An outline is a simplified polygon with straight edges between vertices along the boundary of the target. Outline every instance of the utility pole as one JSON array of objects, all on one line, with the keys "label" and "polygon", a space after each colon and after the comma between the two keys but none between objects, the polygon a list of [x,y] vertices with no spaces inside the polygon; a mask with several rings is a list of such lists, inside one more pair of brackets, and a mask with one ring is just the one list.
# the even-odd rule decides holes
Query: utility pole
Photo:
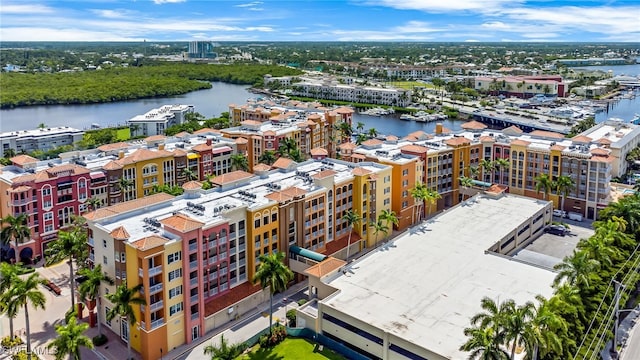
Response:
[{"label": "utility pole", "polygon": [[612,342],[612,347],[610,351],[611,358],[614,360],[618,359],[619,355],[617,349],[617,341],[619,322],[619,312],[620,290],[623,285],[617,281],[613,279],[614,283],[615,293],[614,297],[615,301],[614,316],[614,327],[613,332],[614,334]]}]

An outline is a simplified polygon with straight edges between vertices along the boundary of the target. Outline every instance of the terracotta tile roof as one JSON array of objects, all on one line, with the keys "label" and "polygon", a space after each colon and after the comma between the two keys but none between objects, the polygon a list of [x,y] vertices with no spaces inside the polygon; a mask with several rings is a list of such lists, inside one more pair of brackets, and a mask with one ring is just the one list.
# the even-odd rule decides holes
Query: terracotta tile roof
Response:
[{"label": "terracotta tile roof", "polygon": [[326,156],[328,155],[328,151],[326,149],[322,148],[312,148],[310,152],[312,156]]},{"label": "terracotta tile roof", "polygon": [[580,135],[572,138],[570,139],[574,142],[587,143],[593,142],[591,141],[594,140],[589,137]]},{"label": "terracotta tile roof", "polygon": [[121,169],[124,167],[121,164],[114,160],[113,160],[104,165],[103,168],[105,170],[116,170]]},{"label": "terracotta tile roof", "polygon": [[202,227],[205,223],[196,220],[184,214],[179,213],[166,218],[159,221],[167,227],[174,229],[183,233],[189,232]]},{"label": "terracotta tile roof", "polygon": [[294,197],[305,195],[307,194],[307,191],[306,190],[293,186],[295,187],[290,187],[283,190],[282,190],[284,193]]},{"label": "terracotta tile roof", "polygon": [[414,136],[409,135],[404,138],[404,140],[411,141],[411,142],[418,141],[418,138]]},{"label": "terracotta tile roof", "polygon": [[527,146],[531,144],[530,142],[524,140],[518,139],[511,141],[510,145],[511,143],[512,147],[513,145],[522,146]]},{"label": "terracotta tile roof", "polygon": [[429,135],[424,132],[425,131],[419,130],[408,134],[408,136],[418,138],[416,139],[421,139],[421,138]]},{"label": "terracotta tile roof", "polygon": [[610,156],[594,156],[589,160],[593,161],[602,162],[612,162],[615,160],[614,157]]},{"label": "terracotta tile roof", "polygon": [[253,285],[250,280],[234,287],[233,290],[226,293],[215,298],[215,301],[210,301],[205,303],[205,308],[204,312],[206,317],[227,309],[231,306],[252,295],[261,291],[261,288],[259,284]]},{"label": "terracotta tile roof", "polygon": [[122,142],[117,142],[119,143],[106,144],[99,147],[97,149],[103,152],[107,152],[112,151],[124,149],[128,148],[130,146],[128,143]]},{"label": "terracotta tile roof", "polygon": [[334,111],[337,113],[342,114],[353,114],[354,112],[354,110],[350,108],[346,107],[340,107],[333,110]]},{"label": "terracotta tile roof", "polygon": [[55,179],[61,175],[63,176],[74,175],[88,174],[91,172],[87,168],[74,164],[65,164],[39,171],[35,174],[28,174],[22,175],[12,179],[12,184],[18,184],[32,182],[38,182],[47,181],[51,179]]},{"label": "terracotta tile roof", "polygon": [[277,201],[275,202],[281,203],[292,200],[293,198],[292,196],[287,194],[282,191],[278,191],[267,194],[264,197],[270,200]]},{"label": "terracotta tile roof", "polygon": [[366,156],[363,154],[357,153],[353,153],[352,155],[351,153],[351,158],[360,159],[364,160],[365,158],[366,160]]},{"label": "terracotta tile roof", "polygon": [[328,275],[332,274],[339,270],[342,266],[347,265],[345,261],[333,257],[329,257],[317,264],[312,266],[305,270],[305,274],[317,278],[321,278]]},{"label": "terracotta tile roof", "polygon": [[190,134],[188,132],[184,131],[182,132],[180,132],[174,135],[174,137],[180,138],[184,138],[189,136]]},{"label": "terracotta tile roof", "polygon": [[36,177],[36,175],[34,174],[24,174],[26,175],[21,175],[12,179],[12,183],[15,184],[27,183],[35,181]]},{"label": "terracotta tile roof", "polygon": [[144,141],[149,142],[153,142],[162,140],[166,139],[166,136],[159,134],[155,135],[153,135],[148,137],[144,139]]},{"label": "terracotta tile roof", "polygon": [[503,131],[508,130],[511,132],[522,134],[524,132],[520,128],[514,125],[508,127],[504,129],[503,130]]},{"label": "terracotta tile roof", "polygon": [[562,139],[564,139],[564,135],[555,132],[540,130],[535,130],[531,132],[530,131],[529,135],[536,136],[551,138]]},{"label": "terracotta tile roof", "polygon": [[173,156],[176,157],[183,157],[188,155],[188,153],[186,150],[179,148],[175,148],[173,151]]},{"label": "terracotta tile roof", "polygon": [[203,128],[199,130],[193,132],[194,135],[206,134],[211,133],[220,133],[220,131],[215,129],[209,128]]},{"label": "terracotta tile roof", "polygon": [[110,232],[110,234],[114,239],[119,240],[126,240],[130,238],[130,235],[123,226],[119,226]]},{"label": "terracotta tile roof", "polygon": [[33,163],[38,161],[39,160],[35,158],[25,154],[21,154],[10,158],[10,161],[15,164],[20,165],[28,164]]},{"label": "terracotta tile roof", "polygon": [[399,138],[397,136],[393,135],[389,135],[384,138],[388,141],[397,141]]},{"label": "terracotta tile roof", "polygon": [[488,126],[480,122],[473,120],[472,121],[466,122],[461,125],[461,128],[467,130],[480,130],[488,128],[486,127]]},{"label": "terracotta tile roof", "polygon": [[154,248],[162,246],[169,240],[157,235],[152,235],[144,238],[130,243],[130,244],[140,250],[145,251]]},{"label": "terracotta tile roof", "polygon": [[272,130],[266,130],[268,131],[264,131],[263,134],[263,135],[267,136],[267,135],[271,136],[272,135],[276,135],[276,132]]},{"label": "terracotta tile roof", "polygon": [[262,124],[260,121],[250,120],[246,120],[241,122],[241,125],[250,126],[258,126]]},{"label": "terracotta tile roof", "polygon": [[248,142],[248,140],[244,138],[240,137],[238,138],[236,138],[235,141],[236,144],[247,144]]},{"label": "terracotta tile roof", "polygon": [[321,115],[316,113],[317,114],[314,114],[308,115],[307,119],[310,120],[320,120],[322,118]]},{"label": "terracotta tile roof", "polygon": [[207,151],[212,149],[212,146],[205,143],[201,143],[203,144],[199,144],[193,147],[192,148],[193,151],[202,152]]},{"label": "terracotta tile roof", "polygon": [[410,145],[406,145],[400,148],[401,151],[405,151],[413,153],[427,153],[428,149],[428,148],[419,145],[409,144]]},{"label": "terracotta tile roof", "polygon": [[491,136],[480,136],[479,139],[480,142],[495,142],[495,138]]},{"label": "terracotta tile roof", "polygon": [[243,179],[247,179],[253,176],[253,174],[240,170],[239,170],[228,173],[217,176],[210,181],[215,184],[222,185],[229,183],[238,181]]},{"label": "terracotta tile roof", "polygon": [[342,150],[347,149],[354,149],[358,146],[356,144],[351,142],[347,142],[339,145],[338,148]]},{"label": "terracotta tile roof", "polygon": [[366,175],[371,173],[371,171],[367,169],[360,167],[358,167],[354,169],[353,168],[352,173],[353,175],[360,176]]},{"label": "terracotta tile roof", "polygon": [[506,191],[508,188],[507,186],[499,184],[493,184],[486,190],[485,191],[489,193],[495,194],[499,194]]},{"label": "terracotta tile roof", "polygon": [[272,167],[277,168],[283,169],[287,169],[293,162],[293,160],[287,158],[281,157],[275,161],[272,165]]},{"label": "terracotta tile roof", "polygon": [[442,133],[444,134],[448,134],[452,132],[451,129],[444,127],[442,129]]},{"label": "terracotta tile roof", "polygon": [[551,145],[550,150],[558,151],[562,151],[566,148],[564,146],[558,145],[557,144],[552,146]]},{"label": "terracotta tile roof", "polygon": [[363,142],[362,141],[362,145],[367,146],[375,146],[383,144],[383,141],[378,139],[370,139]]},{"label": "terracotta tile roof", "polygon": [[32,187],[24,185],[23,185],[12,188],[11,188],[7,190],[9,193],[17,193],[27,191],[32,189]]},{"label": "terracotta tile roof", "polygon": [[99,208],[91,212],[84,214],[83,217],[89,220],[100,220],[115,215],[142,208],[166,201],[174,198],[174,196],[164,193],[157,193],[130,201],[118,203],[107,207]]},{"label": "terracotta tile roof", "polygon": [[271,168],[271,166],[263,163],[256,164],[253,168],[254,171],[269,171]]},{"label": "terracotta tile roof", "polygon": [[603,137],[603,138],[598,139],[596,142],[603,145],[611,144],[613,142],[610,139],[606,138]]},{"label": "terracotta tile roof", "polygon": [[601,148],[596,148],[594,149],[593,149],[589,152],[593,155],[602,156],[605,156],[609,155],[609,151],[606,150]]},{"label": "terracotta tile roof", "polygon": [[121,159],[115,161],[123,165],[133,164],[138,162],[145,161],[165,157],[170,157],[174,156],[174,153],[164,150],[155,150],[155,151],[144,148],[142,148],[135,151],[129,155]]},{"label": "terracotta tile roof", "polygon": [[470,144],[471,142],[470,140],[464,137],[455,137],[445,141],[445,145],[446,144],[450,146],[457,146],[466,144]]},{"label": "terracotta tile roof", "polygon": [[337,172],[333,170],[323,170],[313,175],[313,178],[318,179],[320,179],[335,175],[337,174]]},{"label": "terracotta tile roof", "polygon": [[185,190],[197,190],[202,188],[202,183],[194,180],[190,181],[189,181],[183,184],[182,187]]}]

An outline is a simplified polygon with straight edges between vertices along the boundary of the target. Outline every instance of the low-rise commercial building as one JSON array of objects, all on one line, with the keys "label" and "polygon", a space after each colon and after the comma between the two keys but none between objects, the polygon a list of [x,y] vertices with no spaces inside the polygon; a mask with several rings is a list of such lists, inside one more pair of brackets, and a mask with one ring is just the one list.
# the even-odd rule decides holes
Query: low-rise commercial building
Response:
[{"label": "low-rise commercial building", "polygon": [[72,145],[83,139],[84,131],[64,126],[59,127],[46,127],[30,130],[25,130],[0,133],[0,156],[6,156],[8,150],[12,150],[14,155],[23,152],[31,152],[37,150],[47,150],[66,145]]},{"label": "low-rise commercial building", "polygon": [[177,104],[173,105],[164,105],[159,108],[151,110],[144,114],[136,116],[126,121],[130,128],[132,136],[143,136],[164,135],[166,129],[172,126],[184,123],[186,115],[194,112],[194,105],[186,105]]}]

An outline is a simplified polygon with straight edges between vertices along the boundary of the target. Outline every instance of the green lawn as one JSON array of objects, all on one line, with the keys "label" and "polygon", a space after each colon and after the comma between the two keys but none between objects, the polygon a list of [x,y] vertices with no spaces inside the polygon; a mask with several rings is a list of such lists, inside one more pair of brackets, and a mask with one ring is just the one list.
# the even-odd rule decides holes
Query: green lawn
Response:
[{"label": "green lawn", "polygon": [[272,348],[268,349],[261,349],[258,344],[252,348],[251,352],[240,357],[239,360],[272,360],[293,359],[316,360],[345,360],[345,358],[330,349],[325,348],[319,352],[319,345],[309,340],[302,338],[286,338],[283,342]]},{"label": "green lawn", "polygon": [[390,84],[395,87],[404,89],[409,90],[413,90],[414,87],[427,88],[433,88],[435,87],[431,84],[423,83],[424,82],[410,81],[391,81]]}]

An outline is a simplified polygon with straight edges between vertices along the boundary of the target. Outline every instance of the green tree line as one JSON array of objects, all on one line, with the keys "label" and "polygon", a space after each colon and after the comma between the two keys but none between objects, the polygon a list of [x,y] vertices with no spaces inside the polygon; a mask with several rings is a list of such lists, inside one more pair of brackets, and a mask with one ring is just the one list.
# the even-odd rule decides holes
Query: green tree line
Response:
[{"label": "green tree line", "polygon": [[229,83],[255,85],[261,84],[263,75],[268,73],[274,76],[297,75],[300,71],[280,66],[239,64],[227,65],[216,65],[175,63],[140,67],[118,68],[70,73],[0,73],[1,88],[0,97],[0,108],[9,108],[34,105],[69,104],[103,103],[143,98],[172,96],[211,87],[210,81],[220,81]]}]

